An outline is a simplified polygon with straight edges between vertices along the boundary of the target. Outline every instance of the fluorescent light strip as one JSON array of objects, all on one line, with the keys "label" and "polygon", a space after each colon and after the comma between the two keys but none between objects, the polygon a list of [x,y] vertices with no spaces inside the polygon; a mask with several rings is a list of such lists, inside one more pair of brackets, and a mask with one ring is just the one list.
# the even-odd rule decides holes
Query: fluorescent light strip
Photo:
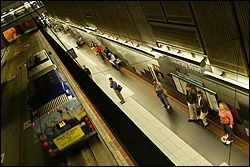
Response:
[{"label": "fluorescent light strip", "polygon": [[94,31],[97,30],[95,28],[87,27],[84,28]]},{"label": "fluorescent light strip", "polygon": [[[163,52],[172,54],[177,56],[180,57],[194,61],[198,63],[199,63],[201,62],[196,59],[189,57],[182,56],[177,54],[176,53],[171,51],[167,51],[161,48],[156,47],[152,47],[156,50],[158,50]],[[202,61],[202,60],[201,59],[201,61]]]},{"label": "fluorescent light strip", "polygon": [[227,82],[243,88],[249,90],[249,85],[244,84],[233,80],[232,79],[224,78],[222,76],[212,73],[208,71],[204,71],[203,73],[204,75],[208,75],[218,79],[220,79]]},{"label": "fluorescent light strip", "polygon": [[120,44],[124,45],[133,49],[135,49],[148,54],[155,57],[156,55],[156,53],[153,53],[149,51],[142,49],[138,47],[135,47],[126,43],[121,42],[115,39],[112,39],[104,36],[100,34],[98,34],[96,35],[107,39],[115,42]]}]

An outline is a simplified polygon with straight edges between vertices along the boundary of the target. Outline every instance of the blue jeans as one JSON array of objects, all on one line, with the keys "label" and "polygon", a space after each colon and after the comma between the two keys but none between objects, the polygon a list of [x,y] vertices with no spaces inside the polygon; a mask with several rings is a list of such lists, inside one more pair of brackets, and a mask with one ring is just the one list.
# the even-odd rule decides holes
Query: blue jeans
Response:
[{"label": "blue jeans", "polygon": [[229,125],[231,124],[229,123],[225,124],[221,123],[224,131],[227,133],[228,133],[229,137],[229,139],[227,140],[231,141],[232,139],[233,134],[233,130],[231,129]]},{"label": "blue jeans", "polygon": [[166,97],[164,93],[158,93],[158,96],[163,104],[166,105],[170,105],[170,104]]}]

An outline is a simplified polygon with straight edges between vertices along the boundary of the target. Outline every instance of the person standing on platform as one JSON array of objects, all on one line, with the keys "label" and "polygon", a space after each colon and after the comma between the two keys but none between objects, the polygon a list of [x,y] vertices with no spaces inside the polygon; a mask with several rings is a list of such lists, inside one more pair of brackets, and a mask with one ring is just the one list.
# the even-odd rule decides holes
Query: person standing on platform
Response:
[{"label": "person standing on platform", "polygon": [[112,58],[107,55],[110,53],[111,53],[107,47],[106,46],[104,51],[103,51],[106,55],[106,56],[110,61],[111,59]]},{"label": "person standing on platform", "polygon": [[199,91],[197,92],[196,105],[197,111],[200,110],[200,117],[199,117],[203,122],[204,126],[204,130],[208,125],[208,121],[207,123],[206,117],[208,113],[209,109],[208,108],[207,101],[205,97],[202,93],[203,92]]},{"label": "person standing on platform", "polygon": [[190,117],[188,121],[188,122],[195,121],[195,120],[198,121],[197,116],[196,110],[196,106],[195,102],[196,102],[197,93],[195,89],[196,88],[191,85],[193,84],[187,84],[186,88],[187,90],[186,94],[187,98],[187,102],[189,109],[189,117]]},{"label": "person standing on platform", "polygon": [[122,104],[126,103],[125,102],[125,101],[119,90],[117,88],[118,86],[116,82],[114,81],[113,80],[110,76],[109,80],[110,82],[110,88],[113,88],[116,94],[121,101],[119,102]]},{"label": "person standing on platform", "polygon": [[95,45],[97,49],[98,54],[101,56],[102,60],[105,60],[105,58],[102,53],[101,48],[100,46],[95,43]]},{"label": "person standing on platform", "polygon": [[228,141],[224,144],[230,144],[234,141],[232,140],[233,132],[233,117],[230,110],[227,105],[223,102],[219,103],[219,114],[221,122],[224,132],[228,133]]},{"label": "person standing on platform", "polygon": [[156,81],[156,79],[153,79],[152,82],[153,84],[158,97],[159,99],[160,97],[160,99],[163,104],[162,108],[163,107],[167,107],[167,109],[171,109],[169,108],[171,107],[169,102],[164,93],[162,84],[161,83]]},{"label": "person standing on platform", "polygon": [[88,68],[87,69],[85,65],[83,65],[83,71],[93,80],[90,70]]},{"label": "person standing on platform", "polygon": [[98,53],[97,55],[97,49],[96,51],[97,47],[96,49],[95,44],[92,40],[91,43],[91,48],[94,52],[94,53],[97,57]]}]

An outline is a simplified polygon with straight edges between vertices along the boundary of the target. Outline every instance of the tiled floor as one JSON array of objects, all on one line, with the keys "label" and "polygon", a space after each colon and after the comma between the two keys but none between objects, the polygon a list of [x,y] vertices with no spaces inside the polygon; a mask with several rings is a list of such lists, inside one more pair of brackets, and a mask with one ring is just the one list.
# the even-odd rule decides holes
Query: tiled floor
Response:
[{"label": "tiled floor", "polygon": [[[166,155],[170,158],[172,162],[179,166],[192,166],[204,166],[221,165],[225,166],[229,164],[232,165],[249,165],[249,159],[248,155],[241,151],[233,145],[229,146],[222,144],[217,134],[214,133],[208,129],[204,129],[199,123],[187,123],[188,116],[179,110],[187,110],[187,107],[179,103],[174,99],[170,97],[168,98],[173,107],[168,111],[161,107],[161,103],[155,94],[152,85],[149,84],[125,69],[121,69],[121,72],[117,71],[111,67],[109,63],[103,61],[98,57],[94,55],[88,47],[79,49],[75,49],[75,40],[68,36],[58,33],[62,42],[69,48],[73,48],[78,56],[77,60],[81,65],[85,64],[89,68],[92,73],[93,78],[96,83],[122,110]],[[109,77],[111,77],[119,84],[123,87],[122,94],[126,102],[125,104],[121,105],[113,89],[109,88]]]}]

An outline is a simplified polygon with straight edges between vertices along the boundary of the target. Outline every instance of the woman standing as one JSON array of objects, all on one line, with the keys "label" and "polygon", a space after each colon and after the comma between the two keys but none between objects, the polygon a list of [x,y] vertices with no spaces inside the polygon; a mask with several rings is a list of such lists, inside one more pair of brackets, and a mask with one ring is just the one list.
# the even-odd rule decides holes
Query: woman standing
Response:
[{"label": "woman standing", "polygon": [[219,114],[221,122],[224,132],[228,133],[229,138],[228,139],[225,144],[230,144],[234,141],[232,140],[233,132],[233,117],[230,110],[227,105],[223,102],[222,102],[220,103],[219,104]]}]

